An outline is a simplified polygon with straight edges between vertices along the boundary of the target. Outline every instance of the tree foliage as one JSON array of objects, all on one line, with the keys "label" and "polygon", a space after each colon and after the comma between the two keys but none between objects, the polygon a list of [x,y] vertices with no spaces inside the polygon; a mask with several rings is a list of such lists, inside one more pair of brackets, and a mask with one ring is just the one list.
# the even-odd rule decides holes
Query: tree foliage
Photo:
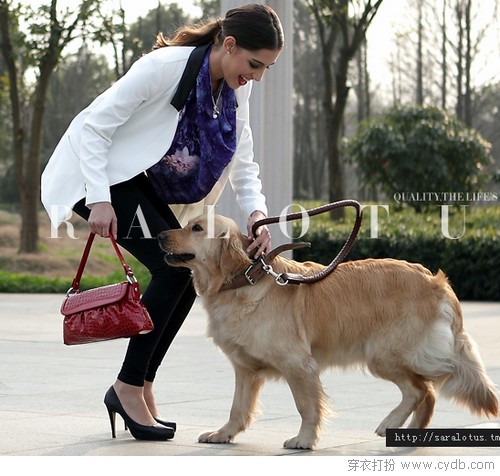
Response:
[{"label": "tree foliage", "polygon": [[[57,7],[57,0],[43,0],[39,9],[33,10],[28,3],[17,0],[0,0],[0,16],[4,30],[1,45],[3,49],[10,43],[13,50],[0,58],[0,202],[18,205],[23,194],[23,222],[29,228],[22,231],[28,240],[33,240],[39,203],[39,167],[45,163],[70,120],[97,95],[125,72],[136,59],[149,50],[159,30],[170,36],[178,25],[192,21],[181,9],[185,5],[162,2],[131,24],[126,24],[124,10],[109,12],[99,6],[110,6],[110,0],[82,0],[70,8]],[[367,41],[365,33],[381,2],[362,0],[298,0],[294,2],[295,12],[294,71],[295,79],[294,184],[295,196],[303,198],[336,199],[359,193],[358,198],[365,200],[367,191],[361,191],[354,170],[366,177],[364,181],[378,187],[379,170],[363,172],[361,163],[348,167],[338,150],[343,137],[350,135],[357,127],[356,104],[361,102],[357,85],[356,56],[362,47],[369,53],[380,45],[375,41]],[[483,32],[496,24],[498,10],[491,11],[491,22],[484,23],[473,15],[479,7],[468,0],[446,0],[431,2],[421,0],[424,5],[424,104],[441,104],[439,64],[444,63],[442,102],[452,112],[459,98],[458,74],[459,57],[466,66],[465,47],[461,57],[458,47],[460,35],[455,10],[460,5],[472,4],[471,42],[473,65],[479,62],[479,47]],[[490,143],[500,171],[500,118],[499,111],[500,85],[496,76],[487,84],[482,84],[477,75],[472,74],[472,124]],[[393,95],[396,103],[414,101],[416,35],[407,34],[400,37],[405,47],[397,51],[408,63],[401,62],[385,80],[403,93]],[[436,164],[425,163],[408,167],[408,189],[415,190],[416,169],[426,166],[426,181],[418,188],[430,190]],[[380,113],[391,101],[374,82],[371,96],[374,114]],[[220,15],[220,0],[198,0],[203,18]],[[95,45],[111,46],[116,49],[110,65],[95,53]],[[82,40],[84,45],[80,50],[65,48],[73,39]],[[331,176],[338,181],[337,194],[331,195],[328,186]],[[441,57],[437,49],[442,39],[446,52]],[[498,190],[499,185],[490,183],[487,190]],[[41,125],[44,114],[51,118]],[[405,0],[411,6],[418,2]]]},{"label": "tree foliage", "polygon": [[[350,87],[348,83],[349,73],[349,67],[365,38],[367,30],[375,17],[383,1],[359,0],[307,0],[307,4],[316,21],[318,32],[318,40],[320,45],[324,87],[323,108],[325,119],[325,133],[327,145],[329,186],[329,201],[334,201],[345,198],[344,172],[340,149],[344,114],[346,109]],[[332,218],[343,218],[344,210],[340,209],[331,213]]]},{"label": "tree foliage", "polygon": [[[36,14],[30,6],[23,5],[19,2],[0,0],[0,29],[1,41],[0,48],[4,59],[10,102],[12,143],[15,175],[20,197],[22,222],[20,237],[20,252],[36,252],[38,248],[38,208],[40,192],[40,160],[43,138],[43,125],[45,113],[45,104],[50,78],[61,58],[63,51],[71,41],[88,28],[94,13],[101,0],[83,0],[75,11],[68,9],[62,11],[58,9],[57,0],[53,0],[40,6]],[[36,80],[29,84],[27,71],[33,72]],[[24,22],[25,28],[20,27]]]},{"label": "tree foliage", "polygon": [[93,39],[102,46],[110,45],[113,50],[115,77],[119,78],[125,74],[134,62],[144,54],[150,51],[156,39],[156,35],[161,32],[166,36],[172,36],[176,29],[185,24],[189,23],[193,20],[175,3],[163,5],[158,1],[158,6],[150,10],[144,17],[140,17],[130,25],[126,24],[125,10],[121,8],[108,14],[100,13],[103,27],[95,31]]},{"label": "tree foliage", "polygon": [[66,57],[54,73],[49,86],[46,103],[46,113],[50,120],[45,122],[44,129],[44,141],[42,159],[42,165],[44,165],[75,115],[89,105],[95,98],[112,84],[114,76],[110,68],[106,57],[93,53],[85,43],[75,54]]},{"label": "tree foliage", "polygon": [[[396,107],[380,119],[371,121],[361,126],[359,132],[349,143],[347,150],[349,159],[357,164],[365,184],[372,186],[380,186],[383,191],[390,196],[397,192],[468,192],[477,191],[488,178],[485,169],[491,163],[490,146],[477,132],[467,127],[454,116],[450,115],[435,107]],[[425,208],[425,202],[419,200],[409,202],[418,209]]]}]

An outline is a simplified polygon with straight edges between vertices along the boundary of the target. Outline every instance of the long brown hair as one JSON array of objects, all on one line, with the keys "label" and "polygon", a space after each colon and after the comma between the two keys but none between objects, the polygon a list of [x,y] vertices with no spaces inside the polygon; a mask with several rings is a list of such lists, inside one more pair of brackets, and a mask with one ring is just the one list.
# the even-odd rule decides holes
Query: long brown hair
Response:
[{"label": "long brown hair", "polygon": [[172,39],[168,39],[161,32],[157,36],[156,43],[152,49],[156,49],[167,46],[199,46],[211,43],[218,44],[228,36],[233,36],[236,40],[237,45],[244,49],[253,51],[261,49],[283,49],[284,39],[281,23],[276,13],[269,6],[261,4],[247,4],[228,11],[224,19],[221,18],[214,20],[180,28]]}]

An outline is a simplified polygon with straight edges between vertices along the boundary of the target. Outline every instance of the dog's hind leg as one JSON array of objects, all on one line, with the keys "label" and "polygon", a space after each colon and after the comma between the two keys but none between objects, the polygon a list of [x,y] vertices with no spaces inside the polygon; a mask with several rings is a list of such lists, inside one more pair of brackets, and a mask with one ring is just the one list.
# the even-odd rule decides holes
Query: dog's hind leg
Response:
[{"label": "dog's hind leg", "polygon": [[318,366],[312,355],[295,362],[295,366],[284,369],[280,369],[283,375],[290,387],[298,410],[302,418],[301,426],[297,435],[289,439],[284,442],[284,447],[292,449],[312,449],[317,441],[321,425],[324,415],[327,411],[326,398],[320,379]]},{"label": "dog's hind leg", "polygon": [[402,402],[388,414],[376,429],[376,433],[380,436],[385,437],[387,428],[400,428],[414,411],[416,412],[411,422],[411,426],[421,428],[428,423],[432,415],[435,400],[433,389],[425,379],[406,368],[395,366],[393,360],[391,367],[384,365],[377,365],[372,362],[369,367],[373,374],[382,378],[393,382],[398,386],[402,394]]},{"label": "dog's hind leg", "polygon": [[427,394],[422,402],[414,412],[413,416],[408,428],[426,428],[430,422],[433,414],[436,400],[434,389],[432,382],[426,382],[428,390]]},{"label": "dog's hind leg", "polygon": [[199,436],[198,441],[204,443],[230,443],[238,433],[243,431],[251,425],[253,415],[256,410],[260,390],[265,380],[255,371],[235,365],[235,389],[232,406],[229,419],[222,427],[215,431],[209,431]]}]

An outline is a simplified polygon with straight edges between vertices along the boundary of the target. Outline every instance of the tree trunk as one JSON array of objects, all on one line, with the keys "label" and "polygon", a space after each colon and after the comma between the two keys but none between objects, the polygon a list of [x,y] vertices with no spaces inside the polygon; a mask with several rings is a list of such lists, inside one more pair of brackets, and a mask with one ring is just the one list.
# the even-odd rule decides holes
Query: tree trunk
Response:
[{"label": "tree trunk", "polygon": [[2,36],[1,48],[8,74],[9,84],[9,91],[13,130],[14,168],[21,204],[21,215],[22,221],[20,233],[20,244],[19,251],[29,253],[36,252],[38,247],[38,219],[37,214],[39,193],[37,193],[39,185],[35,184],[33,189],[33,180],[29,181],[25,179],[30,172],[30,163],[25,162],[25,130],[23,126],[22,108],[20,98],[20,75],[15,60],[15,53],[10,33],[11,15],[7,4],[3,1],[0,5],[0,29]]},{"label": "tree trunk", "polygon": [[458,0],[456,6],[456,13],[458,29],[457,61],[457,92],[456,115],[460,120],[464,120],[463,95],[463,77],[464,73],[463,62],[463,24],[462,20],[463,16],[461,1],[462,0]]},{"label": "tree trunk", "polygon": [[21,215],[22,221],[20,243],[20,252],[33,253],[38,252],[38,216],[40,193],[40,160],[43,137],[43,128],[45,109],[45,101],[51,75],[58,61],[59,54],[58,47],[61,35],[59,29],[54,29],[51,33],[49,41],[49,47],[46,53],[40,60],[39,69],[40,73],[38,78],[33,96],[33,112],[31,120],[28,153],[23,162],[25,166],[21,176],[18,180],[24,185],[21,190]]},{"label": "tree trunk", "polygon": [[23,162],[25,165],[21,177],[18,177],[18,182],[24,184],[20,191],[21,199],[21,215],[22,221],[20,241],[20,252],[33,253],[38,252],[38,214],[40,194],[40,159],[43,136],[43,127],[45,108],[45,101],[50,77],[55,65],[54,60],[50,58],[43,58],[40,69],[40,73],[34,94],[33,109],[33,115],[31,121],[30,139],[28,153]]},{"label": "tree trunk", "polygon": [[363,60],[362,65],[363,69],[364,87],[365,111],[365,115],[364,119],[370,119],[371,115],[371,104],[370,81],[370,77],[368,67],[368,45],[365,37],[363,44]]},{"label": "tree trunk", "polygon": [[418,26],[417,30],[418,34],[417,49],[416,82],[416,104],[422,107],[424,102],[423,83],[423,1],[419,0],[418,5]]},{"label": "tree trunk", "polygon": [[442,45],[441,49],[442,61],[442,68],[441,91],[441,106],[443,110],[446,110],[447,102],[447,38],[447,25],[446,21],[447,13],[446,14],[447,6],[447,0],[443,0],[442,21]]},{"label": "tree trunk", "polygon": [[465,49],[465,91],[463,105],[464,121],[467,126],[472,127],[472,102],[471,79],[472,50],[471,39],[471,0],[467,0],[465,10],[465,38],[466,42]]},{"label": "tree trunk", "polygon": [[366,38],[365,38],[360,46],[359,50],[356,55],[356,65],[358,77],[357,88],[358,103],[357,114],[357,121],[360,123],[369,118],[371,113],[369,77],[367,56],[368,57]]},{"label": "tree trunk", "polygon": [[21,227],[19,253],[34,253],[38,252],[38,242],[39,238],[38,227],[39,226],[38,219],[38,214],[39,194],[35,193],[36,189],[26,194],[21,194],[21,215],[22,223]]},{"label": "tree trunk", "polygon": [[[329,200],[332,202],[345,199],[345,188],[343,167],[341,162],[340,145],[343,117],[347,101],[349,90],[347,86],[347,77],[349,60],[346,47],[341,49],[344,50],[340,52],[335,75],[335,103],[330,102],[330,109],[327,116],[329,119],[326,123],[331,125],[327,133],[328,147],[329,167]],[[342,208],[332,211],[330,216],[334,219],[342,219],[345,215],[345,210]]]}]

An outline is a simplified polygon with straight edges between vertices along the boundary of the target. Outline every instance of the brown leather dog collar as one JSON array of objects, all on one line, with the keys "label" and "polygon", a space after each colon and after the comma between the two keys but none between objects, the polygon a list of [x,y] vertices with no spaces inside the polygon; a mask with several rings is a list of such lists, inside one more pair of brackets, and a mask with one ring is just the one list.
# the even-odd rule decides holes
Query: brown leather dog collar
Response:
[{"label": "brown leather dog collar", "polygon": [[232,289],[236,289],[240,287],[248,285],[252,286],[256,284],[261,278],[267,274],[275,277],[277,283],[282,285],[289,284],[300,284],[300,281],[295,282],[294,279],[281,282],[281,277],[282,275],[274,273],[271,266],[272,261],[281,253],[292,250],[311,246],[311,243],[290,243],[288,244],[281,245],[271,251],[268,255],[264,255],[259,259],[252,263],[243,274],[239,275],[231,281],[223,285],[219,290],[222,291]]}]

